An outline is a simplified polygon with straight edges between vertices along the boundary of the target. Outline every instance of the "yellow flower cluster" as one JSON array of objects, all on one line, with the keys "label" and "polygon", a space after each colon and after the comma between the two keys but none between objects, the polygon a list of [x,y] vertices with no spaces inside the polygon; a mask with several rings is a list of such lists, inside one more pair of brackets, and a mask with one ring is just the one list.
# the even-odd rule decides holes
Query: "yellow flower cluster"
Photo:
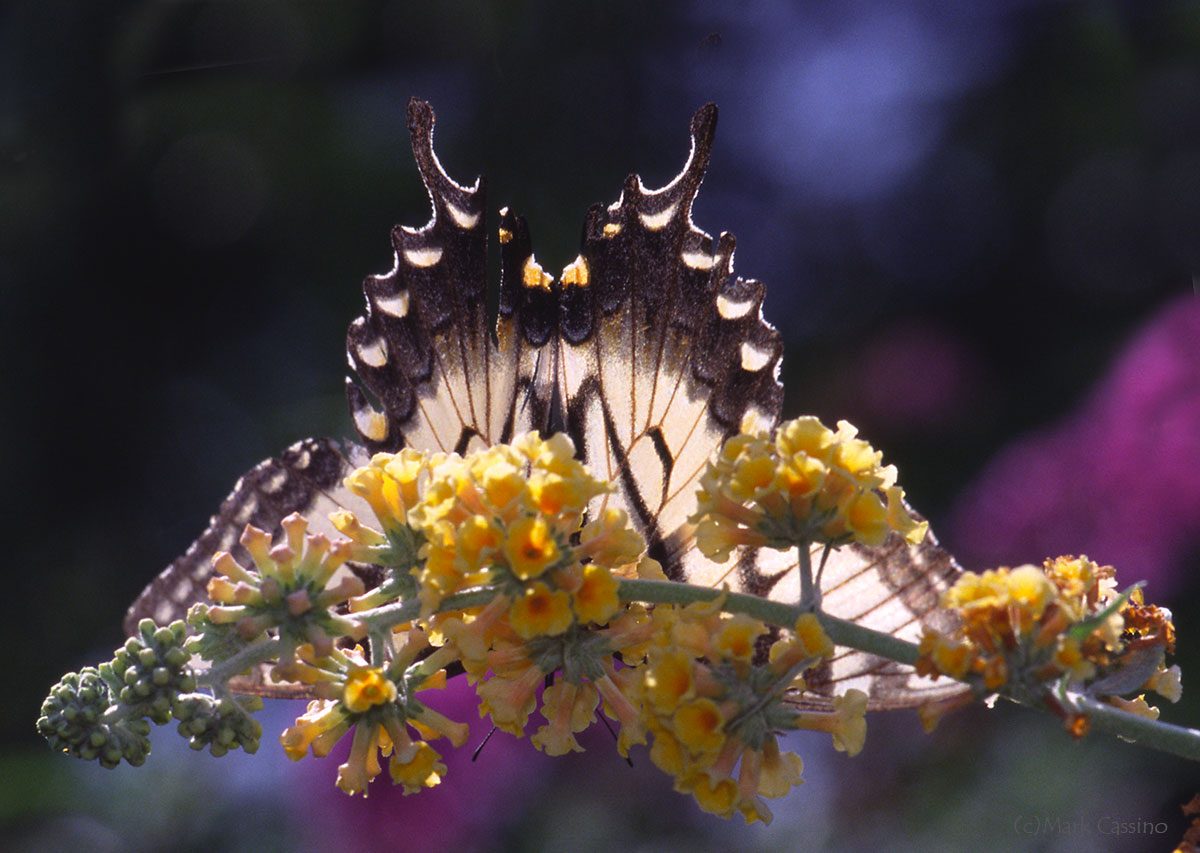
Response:
[{"label": "yellow flower cluster", "polygon": [[[346,482],[366,497],[384,528],[414,527],[424,539],[419,567],[414,570],[425,615],[433,613],[448,594],[484,584],[498,584],[513,601],[509,620],[524,637],[560,633],[576,620],[603,622],[618,611],[614,580],[607,574],[614,568],[631,575],[644,549],[643,538],[629,527],[625,512],[609,508],[585,527],[582,520],[589,501],[611,489],[592,477],[574,455],[574,446],[567,436],[560,434],[544,440],[535,432],[518,437],[512,445],[498,445],[462,458],[456,454],[436,454],[424,459],[413,451],[376,455],[368,468],[357,470]],[[346,512],[337,519],[340,529],[365,544],[370,540],[369,530]]]},{"label": "yellow flower cluster", "polygon": [[[382,771],[378,756],[390,757],[388,768],[394,783],[403,785],[406,795],[439,784],[446,769],[437,752],[425,740],[446,737],[457,748],[467,739],[468,727],[447,718],[415,699],[416,691],[444,687],[446,677],[440,661],[415,661],[428,644],[420,630],[412,631],[387,670],[367,665],[360,651],[333,650],[329,655],[318,655],[311,646],[302,646],[297,653],[300,660],[288,675],[314,686],[320,698],[310,703],[306,712],[280,736],[281,743],[290,759],[299,760],[311,752],[314,757],[323,757],[353,728],[353,742],[347,761],[339,767],[337,786],[348,794],[366,793],[369,782]],[[405,695],[398,687],[396,672],[400,683],[413,695]],[[417,731],[419,738],[411,737],[409,729]]]},{"label": "yellow flower cluster", "polygon": [[538,708],[538,690],[550,677],[555,682],[541,693],[541,713],[548,722],[531,737],[535,746],[553,756],[583,749],[573,736],[594,722],[600,698],[606,715],[620,724],[618,747],[624,756],[631,745],[644,741],[637,710],[626,696],[622,672],[617,668],[616,655],[627,661],[643,658],[652,627],[643,606],[629,605],[603,624],[575,622],[562,633],[525,638],[514,628],[504,598],[497,599],[476,614],[445,614],[432,621],[464,668],[471,683],[477,683],[481,716],[488,716],[497,727],[520,738],[531,715]]},{"label": "yellow flower cluster", "polygon": [[284,666],[293,659],[296,646],[308,642],[324,654],[332,650],[332,638],[346,635],[360,640],[366,628],[355,620],[334,612],[334,607],[363,592],[363,582],[347,571],[330,583],[350,555],[349,542],[332,543],[322,534],[307,534],[307,520],[295,513],[282,520],[283,541],[273,546],[269,533],[248,525],[240,541],[252,558],[253,567],[242,566],[229,552],[217,552],[212,563],[216,573],[206,586],[209,597],[217,604],[206,608],[205,615],[213,625],[233,625],[243,640],[252,640],[270,629],[278,629],[283,648],[279,659]]},{"label": "yellow flower cluster", "polygon": [[727,440],[702,477],[697,511],[689,520],[697,525],[696,544],[709,558],[723,562],[738,545],[763,546],[784,549],[821,543],[834,546],[854,541],[877,546],[894,530],[914,544],[923,538],[928,524],[913,519],[904,503],[895,466],[881,466],[882,454],[857,437],[857,428],[842,420],[835,433],[814,417],[803,417],[780,424],[773,436],[764,432],[739,434]]},{"label": "yellow flower cluster", "polygon": [[[598,710],[620,725],[617,746],[623,756],[653,733],[652,759],[707,811],[767,821],[772,815],[762,799],[781,796],[800,781],[801,759],[781,751],[775,733],[801,727],[830,733],[837,747],[855,755],[864,742],[866,695],[852,690],[825,713],[800,711],[793,700],[804,689],[803,672],[834,651],[815,616],[809,613],[767,650],[768,627],[751,618],[720,613],[723,600],[681,608],[621,604],[618,591],[620,577],[665,579],[624,512],[602,506],[607,491],[576,459],[570,438],[533,433],[471,455],[379,454],[347,479],[347,485],[370,506],[374,522],[343,512],[333,518],[353,558],[404,566],[402,546],[418,545],[409,573],[422,614],[372,654],[385,665],[374,669],[352,653],[302,646],[299,661],[277,671],[278,676],[310,685],[320,698],[283,738],[290,755],[323,754],[353,726],[352,758],[340,769],[339,786],[358,793],[382,770],[378,756],[393,754],[390,773],[410,791],[437,783],[443,770],[433,749],[407,735],[407,727],[460,739],[458,725],[437,717],[409,694],[456,661],[477,687],[481,714],[514,736],[521,736],[538,707],[546,722],[531,735],[533,745],[553,756],[582,749],[575,736],[595,721]],[[878,457],[845,426],[812,453],[825,467],[820,486],[802,495],[821,514],[818,534],[842,541],[888,521],[888,512],[877,489],[894,490],[894,472],[878,468]],[[779,434],[790,455],[773,458],[785,481],[799,467],[815,476],[814,465],[801,459],[805,419]],[[490,603],[462,610],[444,610],[448,596],[482,586],[495,590]],[[355,614],[385,601],[374,591],[351,602]],[[759,464],[727,451],[734,473]],[[737,493],[767,502],[765,491]]]},{"label": "yellow flower cluster", "polygon": [[[535,745],[553,755],[580,749],[574,735],[592,722],[602,697],[606,712],[621,724],[621,750],[642,738],[637,713],[615,682],[615,654],[635,654],[648,638],[649,621],[642,607],[624,608],[617,595],[619,577],[662,577],[656,562],[644,558],[645,544],[622,510],[595,506],[593,500],[612,489],[593,477],[577,459],[570,437],[560,434],[544,440],[535,432],[463,457],[456,454],[379,454],[347,479],[347,485],[369,503],[382,531],[345,512],[334,518],[339,530],[352,538],[361,553],[393,546],[405,529],[413,529],[423,544],[412,572],[430,635],[461,663],[473,682],[479,682],[480,710],[500,728],[520,737],[538,702],[538,691],[549,676],[555,683],[541,693],[542,713],[549,722],[532,737]],[[435,614],[449,594],[486,585],[496,587],[497,597],[483,608]],[[379,602],[371,593],[354,604],[369,607]],[[592,520],[583,524],[590,503]]]},{"label": "yellow flower cluster", "polygon": [[[1110,695],[1136,688],[1153,689],[1173,701],[1178,698],[1178,668],[1165,669],[1161,660],[1174,641],[1168,612],[1143,605],[1140,590],[1135,589],[1125,602],[1116,594],[1113,567],[1100,566],[1084,557],[1062,557],[1046,561],[1041,568],[1030,565],[965,574],[943,595],[942,606],[959,615],[960,627],[945,633],[927,628],[919,646],[918,673],[934,677],[943,674],[971,683],[980,695],[1005,690],[1020,696],[1039,697],[1057,709],[1051,687],[1064,679],[1075,687],[1087,684],[1110,701],[1136,711],[1142,707]],[[1154,673],[1147,682],[1143,674],[1132,686],[1112,676],[1146,666]],[[922,713],[929,729],[946,708],[933,706]],[[1069,727],[1080,735],[1086,725],[1064,710]],[[1147,709],[1144,714],[1157,716],[1157,710]]]},{"label": "yellow flower cluster", "polygon": [[766,662],[756,663],[758,644],[769,635],[766,626],[750,617],[720,613],[721,599],[680,609],[660,606],[652,613],[655,630],[645,665],[631,671],[639,676],[636,687],[648,731],[654,736],[650,756],[656,766],[675,777],[675,789],[692,795],[703,809],[727,817],[740,812],[747,821],[772,819],[763,798],[781,797],[801,781],[801,758],[780,750],[775,732],[803,727],[831,733],[836,746],[852,755],[861,750],[865,736],[866,695],[857,690],[837,699],[833,713],[800,712],[792,701],[804,687],[802,672],[832,654],[834,648],[813,614],[803,615],[790,635],[771,644]]}]

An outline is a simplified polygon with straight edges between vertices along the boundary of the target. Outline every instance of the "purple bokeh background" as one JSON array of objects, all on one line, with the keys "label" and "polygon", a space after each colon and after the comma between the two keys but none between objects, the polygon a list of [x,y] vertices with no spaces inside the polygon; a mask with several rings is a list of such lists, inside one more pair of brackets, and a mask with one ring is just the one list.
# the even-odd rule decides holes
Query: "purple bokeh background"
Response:
[{"label": "purple bokeh background", "polygon": [[1100,382],[1072,413],[1004,447],[961,495],[946,531],[961,560],[970,568],[1034,562],[1049,556],[1084,553],[1095,560],[1116,566],[1122,585],[1146,579],[1149,601],[1180,593],[1190,582],[1182,570],[1200,555],[1200,298],[1190,293],[1167,304],[1132,337]]}]

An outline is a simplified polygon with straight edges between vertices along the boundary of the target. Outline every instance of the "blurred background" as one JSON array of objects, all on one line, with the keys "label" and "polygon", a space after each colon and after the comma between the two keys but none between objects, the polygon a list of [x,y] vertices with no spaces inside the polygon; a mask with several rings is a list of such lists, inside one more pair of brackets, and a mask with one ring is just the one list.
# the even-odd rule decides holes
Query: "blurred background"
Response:
[{"label": "blurred background", "polygon": [[[1200,786],[1200,767],[1098,735],[1072,743],[1051,718],[1011,706],[960,712],[927,737],[911,712],[871,719],[866,751],[851,761],[814,735],[789,742],[806,760],[806,785],[772,805],[777,819],[768,829],[704,816],[638,753],[630,770],[599,731],[586,754],[553,761],[500,734],[474,764],[460,755],[440,789],[404,799],[382,781],[363,802],[333,789],[338,757],[288,766],[274,740],[298,708],[271,707],[259,756],[214,760],[161,729],[148,765],[111,771],[52,755],[33,730],[42,697],[62,672],[104,659],[120,641],[123,610],[153,575],[186,547],[242,471],[303,436],[351,434],[342,394],[344,328],[362,308],[361,279],[391,268],[390,226],[425,223],[429,206],[408,149],[403,104],[419,94],[437,109],[439,158],[462,184],[486,173],[491,211],[506,203],[529,218],[540,261],[555,270],[574,257],[586,206],[615,200],[629,171],[660,187],[685,161],[689,116],[707,100],[720,104],[716,150],[693,216],[701,229],[738,235],[737,273],[767,282],[766,316],[785,333],[786,414],[850,419],[898,467],[910,498],[969,569],[1085,552],[1175,611],[1186,694],[1163,718],[1200,724],[1196,593],[1200,564],[1200,2],[891,1],[571,3],[545,2],[36,2],[0,10],[0,409],[9,689],[0,709],[0,823],[15,849],[531,850],[1144,850],[1171,849],[1185,828],[1179,809]],[[484,728],[456,687],[444,708]],[[1152,830],[1108,835],[1115,821],[1147,821]]]}]

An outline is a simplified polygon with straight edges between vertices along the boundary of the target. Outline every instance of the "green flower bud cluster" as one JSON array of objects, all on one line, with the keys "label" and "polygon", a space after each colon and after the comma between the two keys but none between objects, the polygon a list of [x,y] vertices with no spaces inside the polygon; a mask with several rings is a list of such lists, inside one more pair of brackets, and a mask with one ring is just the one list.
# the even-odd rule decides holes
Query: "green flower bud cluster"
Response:
[{"label": "green flower bud cluster", "polygon": [[151,619],[143,619],[138,626],[140,636],[129,638],[124,645],[116,650],[113,661],[100,665],[99,672],[122,704],[128,707],[128,716],[143,716],[160,725],[169,721],[175,696],[196,690],[196,681],[188,664],[190,656],[182,647],[187,635],[184,623],[178,620],[169,627],[157,627]]},{"label": "green flower bud cluster", "polygon": [[249,714],[262,708],[262,699],[256,696],[226,697],[219,699],[203,694],[193,694],[178,698],[173,707],[174,717],[179,720],[178,733],[188,739],[192,750],[203,750],[206,746],[214,757],[220,757],[232,749],[242,748],[248,754],[256,753],[262,733],[262,725]]},{"label": "green flower bud cluster", "polygon": [[69,673],[53,688],[43,704],[37,726],[39,733],[48,741],[52,748],[85,760],[98,760],[105,768],[114,768],[123,759],[135,767],[143,764],[150,749],[148,735],[151,727],[145,720],[137,717],[130,719],[111,715],[113,693],[97,668],[87,667],[78,673]]},{"label": "green flower bud cluster", "polygon": [[161,725],[177,718],[181,735],[188,739],[193,749],[208,748],[215,757],[240,747],[251,753],[257,750],[262,726],[248,714],[263,707],[259,697],[220,698],[196,692],[197,680],[189,664],[191,653],[185,646],[188,640],[186,625],[179,620],[166,627],[158,627],[149,618],[139,623],[138,634],[116,650],[111,661],[64,676],[46,698],[36,728],[55,749],[88,760],[98,760],[104,767],[115,767],[123,759],[136,766],[144,762],[150,750],[150,722]]}]

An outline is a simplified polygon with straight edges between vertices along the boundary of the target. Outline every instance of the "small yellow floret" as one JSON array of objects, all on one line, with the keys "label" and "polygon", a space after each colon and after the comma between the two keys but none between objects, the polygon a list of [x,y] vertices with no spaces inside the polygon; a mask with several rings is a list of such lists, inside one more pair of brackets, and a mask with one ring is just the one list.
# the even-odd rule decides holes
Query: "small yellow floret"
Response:
[{"label": "small yellow floret", "polygon": [[507,540],[504,545],[504,552],[513,573],[519,580],[529,580],[540,576],[552,565],[560,559],[561,553],[549,525],[542,517],[523,517],[510,526]]},{"label": "small yellow floret", "polygon": [[424,789],[438,785],[446,772],[446,767],[437,751],[423,741],[415,741],[410,749],[394,754],[389,763],[389,773],[394,783],[403,785],[405,795],[417,793]]},{"label": "small yellow floret", "polygon": [[343,694],[343,704],[350,712],[361,713],[376,705],[386,704],[395,700],[397,695],[396,685],[379,669],[370,667],[356,667],[347,674]]},{"label": "small yellow floret", "polygon": [[701,698],[692,700],[680,706],[672,716],[673,729],[678,740],[696,753],[716,753],[726,741],[723,729],[725,719],[715,702],[709,699]]},{"label": "small yellow floret", "polygon": [[655,648],[650,651],[649,665],[645,668],[643,678],[646,700],[660,713],[673,713],[684,700],[691,697],[693,690],[692,674],[693,670],[693,658],[682,650]]},{"label": "small yellow floret", "polygon": [[513,630],[524,639],[530,639],[536,636],[555,636],[567,630],[573,621],[569,594],[560,590],[550,590],[545,583],[538,581],[526,589],[525,594],[514,602],[509,612],[509,621]]},{"label": "small yellow floret", "polygon": [[722,657],[748,662],[753,657],[755,650],[755,639],[766,632],[766,628],[761,622],[743,614],[737,614],[732,618],[723,621],[719,632],[714,639],[714,647]]},{"label": "small yellow floret", "polygon": [[572,593],[572,606],[580,623],[588,623],[605,624],[620,610],[621,604],[617,593],[618,581],[608,569],[594,564],[590,564],[583,568],[581,585]]}]

